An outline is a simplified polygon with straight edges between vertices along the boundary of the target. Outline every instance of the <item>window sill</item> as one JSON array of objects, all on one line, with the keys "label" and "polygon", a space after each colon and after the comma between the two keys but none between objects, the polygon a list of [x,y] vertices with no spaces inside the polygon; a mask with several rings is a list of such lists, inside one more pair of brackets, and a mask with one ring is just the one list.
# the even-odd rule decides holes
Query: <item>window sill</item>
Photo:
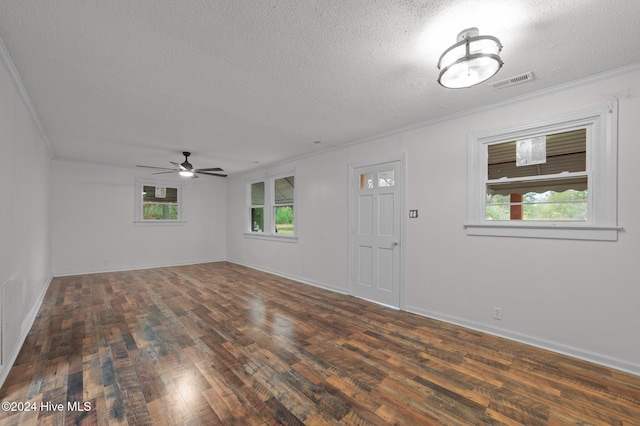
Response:
[{"label": "window sill", "polygon": [[280,235],[276,234],[254,233],[250,233],[246,232],[243,234],[245,238],[250,238],[264,240],[274,241],[278,241],[290,243],[297,243],[298,239],[297,235]]},{"label": "window sill", "polygon": [[498,223],[468,224],[464,225],[467,235],[474,236],[492,236],[513,237],[536,238],[563,239],[590,240],[611,241],[617,241],[618,237],[618,232],[623,228],[618,226],[596,226],[580,224],[568,224],[555,222],[546,224],[536,223]]},{"label": "window sill", "polygon": [[157,220],[155,221],[134,221],[134,225],[137,226],[176,226],[185,225],[187,221],[176,221],[172,220],[172,221]]}]

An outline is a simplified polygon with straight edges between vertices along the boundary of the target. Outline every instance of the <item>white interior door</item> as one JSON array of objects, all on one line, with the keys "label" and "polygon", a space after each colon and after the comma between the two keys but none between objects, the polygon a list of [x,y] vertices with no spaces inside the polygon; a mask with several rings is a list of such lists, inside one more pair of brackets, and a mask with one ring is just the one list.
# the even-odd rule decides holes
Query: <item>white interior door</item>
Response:
[{"label": "white interior door", "polygon": [[351,289],[355,296],[396,308],[400,308],[401,254],[400,236],[401,232],[401,206],[402,184],[401,161],[383,163],[353,168],[351,198],[351,263],[350,267]]}]

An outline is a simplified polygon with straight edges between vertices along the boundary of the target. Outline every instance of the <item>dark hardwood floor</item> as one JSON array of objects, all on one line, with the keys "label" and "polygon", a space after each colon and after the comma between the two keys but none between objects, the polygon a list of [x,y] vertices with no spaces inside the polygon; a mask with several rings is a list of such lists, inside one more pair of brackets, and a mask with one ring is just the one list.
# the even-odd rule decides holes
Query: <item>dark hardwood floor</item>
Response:
[{"label": "dark hardwood floor", "polygon": [[[640,377],[404,312],[397,312],[348,296],[337,294],[229,263],[223,262],[178,267],[54,278],[31,331],[0,393],[3,404],[0,421],[12,425],[115,424],[260,425],[264,424],[433,425],[523,424],[528,425],[640,425]],[[7,402],[15,402],[24,411],[5,411]]]}]

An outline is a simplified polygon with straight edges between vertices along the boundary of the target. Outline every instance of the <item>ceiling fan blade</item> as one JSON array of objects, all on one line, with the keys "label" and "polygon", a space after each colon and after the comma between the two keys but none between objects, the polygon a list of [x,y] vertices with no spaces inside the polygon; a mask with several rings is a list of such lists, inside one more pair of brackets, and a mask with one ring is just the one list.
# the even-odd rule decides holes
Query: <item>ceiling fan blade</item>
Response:
[{"label": "ceiling fan blade", "polygon": [[212,176],[227,177],[227,174],[214,173],[198,171],[199,174],[209,175]]},{"label": "ceiling fan blade", "polygon": [[218,167],[214,168],[209,168],[197,169],[193,171],[195,172],[218,172],[225,171],[221,168]]},{"label": "ceiling fan blade", "polygon": [[136,167],[147,168],[158,169],[165,170],[169,170],[173,171],[176,169],[172,169],[164,167],[147,166],[141,165],[136,165]]},{"label": "ceiling fan blade", "polygon": [[176,162],[170,161],[170,163],[174,165],[180,169],[181,170],[188,170],[185,167],[180,164]]},{"label": "ceiling fan blade", "polygon": [[171,171],[167,171],[152,173],[153,175],[162,174],[166,174],[171,173],[178,172],[178,170],[169,170]]}]

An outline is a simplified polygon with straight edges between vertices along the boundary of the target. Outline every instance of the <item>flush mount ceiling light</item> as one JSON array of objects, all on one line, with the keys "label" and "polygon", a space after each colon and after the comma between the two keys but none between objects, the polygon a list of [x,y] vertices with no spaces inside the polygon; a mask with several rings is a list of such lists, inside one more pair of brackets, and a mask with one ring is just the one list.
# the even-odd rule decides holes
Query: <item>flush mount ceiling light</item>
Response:
[{"label": "flush mount ceiling light", "polygon": [[456,43],[447,49],[441,56],[438,62],[438,67],[441,71],[439,75],[438,81],[443,87],[456,89],[470,87],[480,83],[490,78],[497,73],[503,64],[499,54],[502,48],[500,41],[494,36],[480,36],[477,28],[473,27],[464,30],[458,34]]}]

